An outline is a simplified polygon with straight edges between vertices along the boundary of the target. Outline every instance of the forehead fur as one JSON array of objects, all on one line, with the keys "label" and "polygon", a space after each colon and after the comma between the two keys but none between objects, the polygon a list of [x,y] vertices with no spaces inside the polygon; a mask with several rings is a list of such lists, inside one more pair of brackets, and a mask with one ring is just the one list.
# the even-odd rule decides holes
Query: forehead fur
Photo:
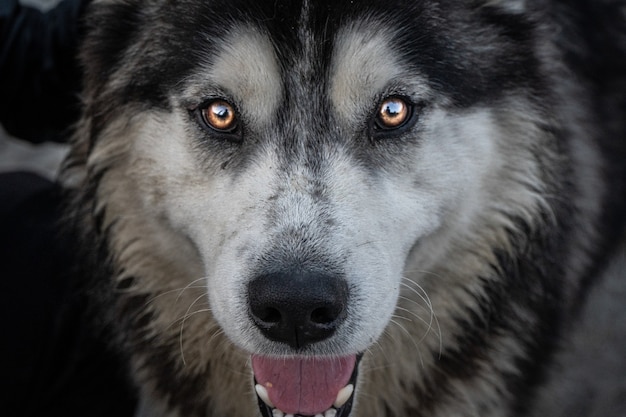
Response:
[{"label": "forehead fur", "polygon": [[[427,2],[402,3],[398,0],[360,2],[319,0],[314,2],[274,0],[269,1],[215,0],[204,2],[168,2],[161,0],[102,0],[91,4],[88,22],[89,32],[81,54],[86,73],[86,96],[98,109],[95,131],[107,122],[107,118],[127,103],[146,103],[154,107],[167,108],[172,104],[170,98],[179,94],[182,80],[192,80],[194,100],[227,92],[236,101],[247,103],[250,121],[254,123],[274,111],[281,96],[293,106],[306,105],[316,89],[318,113],[325,118],[327,100],[331,101],[343,118],[359,113],[393,78],[418,82],[428,80],[428,85],[461,107],[488,100],[508,89],[535,83],[537,66],[531,53],[534,41],[527,36],[529,22],[506,14],[525,2],[520,0]],[[461,17],[470,14],[482,25],[469,25]],[[436,26],[437,36],[431,36]]]},{"label": "forehead fur", "polygon": [[234,26],[228,33],[224,40],[222,47],[217,51],[209,70],[209,78],[212,85],[218,86],[233,96],[237,102],[245,103],[246,107],[244,110],[252,123],[269,118],[274,113],[282,93],[281,76],[274,49],[267,35],[260,30],[250,26]]},{"label": "forehead fur", "polygon": [[[350,123],[370,110],[372,105],[391,83],[404,75],[401,58],[393,46],[396,35],[392,29],[372,17],[347,21],[333,31],[324,35],[332,38],[323,52],[316,41],[321,39],[321,34],[313,35],[313,28],[306,26],[309,16],[308,3],[304,2],[301,19],[302,26],[291,34],[299,41],[300,49],[287,58],[270,31],[248,23],[236,22],[217,40],[214,36],[206,40],[213,45],[192,77],[188,80],[189,90],[184,94],[191,100],[225,93],[239,105],[247,120],[258,127],[276,118],[280,104],[292,106],[292,110],[301,106],[309,113],[317,105],[327,109],[325,105],[331,105],[335,114],[342,120]],[[284,100],[287,93],[293,99],[287,105]],[[324,104],[320,97],[328,97],[331,102]],[[315,60],[319,61],[313,68],[310,62]],[[418,77],[412,74],[414,82]]]},{"label": "forehead fur", "polygon": [[[219,89],[218,93],[225,91],[243,106],[243,111],[257,124],[272,118],[280,103],[286,83],[300,82],[301,86],[290,85],[292,94],[298,90],[304,96],[299,99],[305,99],[311,92],[301,88],[309,82],[302,79],[312,69],[307,67],[307,61],[319,56],[315,46],[302,41],[299,59],[291,56],[290,63],[280,62],[271,35],[262,29],[248,24],[235,24],[220,41],[200,70],[202,80]],[[357,115],[370,110],[373,101],[394,81],[404,75],[401,58],[393,46],[396,35],[389,27],[370,17],[365,19],[347,22],[336,30],[325,68],[315,68],[320,72],[312,76],[319,84],[324,86],[336,113],[343,120],[349,121]],[[207,93],[199,91],[188,91],[193,97]],[[298,36],[302,37],[302,33],[310,29],[299,28]],[[415,82],[417,74],[412,74]]]},{"label": "forehead fur", "polygon": [[397,56],[390,46],[393,33],[372,22],[361,22],[347,25],[340,29],[336,37],[330,73],[330,97],[340,116],[344,119],[350,119],[351,115],[357,114],[369,106],[370,100],[378,94],[400,73],[400,67]]}]

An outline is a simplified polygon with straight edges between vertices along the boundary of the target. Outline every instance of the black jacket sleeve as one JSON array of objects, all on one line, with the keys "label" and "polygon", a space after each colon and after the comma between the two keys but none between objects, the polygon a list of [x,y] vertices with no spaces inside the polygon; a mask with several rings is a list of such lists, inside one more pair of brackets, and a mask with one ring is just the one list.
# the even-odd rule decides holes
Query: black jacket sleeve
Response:
[{"label": "black jacket sleeve", "polygon": [[34,142],[67,140],[67,130],[77,118],[79,113],[78,92],[80,88],[80,71],[77,59],[77,49],[80,39],[81,17],[86,1],[80,0],[65,0],[47,12],[21,5],[18,0],[0,0],[0,122],[7,131],[14,136]]}]

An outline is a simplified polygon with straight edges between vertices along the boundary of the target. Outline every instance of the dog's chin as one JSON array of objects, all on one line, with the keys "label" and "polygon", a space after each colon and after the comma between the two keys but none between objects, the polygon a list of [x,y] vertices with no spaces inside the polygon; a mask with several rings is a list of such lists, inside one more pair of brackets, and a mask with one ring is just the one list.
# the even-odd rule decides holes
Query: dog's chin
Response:
[{"label": "dog's chin", "polygon": [[272,357],[256,355],[252,355],[252,364],[255,388],[262,417],[346,417],[350,415],[355,392],[358,369],[362,354],[335,358],[323,357]]}]

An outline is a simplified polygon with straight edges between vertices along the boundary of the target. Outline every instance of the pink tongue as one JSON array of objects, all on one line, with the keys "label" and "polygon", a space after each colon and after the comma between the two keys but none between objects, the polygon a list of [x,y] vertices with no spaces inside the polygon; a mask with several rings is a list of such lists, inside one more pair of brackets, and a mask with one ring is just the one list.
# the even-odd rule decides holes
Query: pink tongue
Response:
[{"label": "pink tongue", "polygon": [[355,355],[342,358],[275,358],[252,355],[252,367],[258,384],[262,385],[267,389],[269,397],[275,407],[287,414],[313,415],[323,413],[332,406],[336,399],[339,390],[347,385],[354,369],[356,359]]}]

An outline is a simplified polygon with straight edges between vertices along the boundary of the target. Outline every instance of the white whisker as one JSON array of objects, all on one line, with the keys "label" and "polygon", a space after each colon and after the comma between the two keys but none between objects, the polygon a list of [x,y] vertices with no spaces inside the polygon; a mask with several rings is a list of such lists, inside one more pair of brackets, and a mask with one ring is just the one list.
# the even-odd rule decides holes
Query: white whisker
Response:
[{"label": "white whisker", "polygon": [[186,312],[182,318],[179,335],[179,345],[183,364],[186,365],[184,354],[183,345],[183,337],[185,321],[190,317],[199,312],[206,312],[210,311],[210,308],[198,310],[191,313],[190,312],[193,306],[200,300],[206,297],[206,294],[202,294],[196,298],[189,306]]}]

